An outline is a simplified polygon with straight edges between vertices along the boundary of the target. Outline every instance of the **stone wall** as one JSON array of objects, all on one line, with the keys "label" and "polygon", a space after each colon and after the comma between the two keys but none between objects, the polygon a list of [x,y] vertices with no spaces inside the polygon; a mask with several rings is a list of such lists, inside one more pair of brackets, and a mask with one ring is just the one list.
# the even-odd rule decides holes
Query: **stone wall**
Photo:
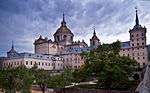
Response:
[{"label": "stone wall", "polygon": [[111,90],[107,90],[93,89],[82,89],[72,88],[68,88],[66,89],[57,89],[56,88],[55,93],[134,93],[130,91],[123,91]]}]

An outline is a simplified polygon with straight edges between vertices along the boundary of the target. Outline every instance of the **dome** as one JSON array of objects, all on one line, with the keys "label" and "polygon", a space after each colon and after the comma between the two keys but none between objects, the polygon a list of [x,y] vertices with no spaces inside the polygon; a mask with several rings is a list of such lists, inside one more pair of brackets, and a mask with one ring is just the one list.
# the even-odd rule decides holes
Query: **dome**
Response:
[{"label": "dome", "polygon": [[61,27],[57,29],[56,33],[53,35],[60,34],[62,33],[63,34],[72,34],[73,36],[73,34],[69,28],[66,27],[68,26],[61,26]]},{"label": "dome", "polygon": [[73,33],[71,31],[66,25],[64,14],[63,15],[63,20],[62,20],[60,28],[58,28],[54,35],[59,34],[72,34],[73,36]]}]

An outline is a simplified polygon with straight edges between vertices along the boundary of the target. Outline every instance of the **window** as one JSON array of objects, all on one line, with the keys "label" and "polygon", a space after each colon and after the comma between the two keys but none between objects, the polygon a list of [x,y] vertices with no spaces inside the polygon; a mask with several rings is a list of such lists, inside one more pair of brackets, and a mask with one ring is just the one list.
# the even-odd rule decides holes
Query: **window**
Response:
[{"label": "window", "polygon": [[144,38],[141,39],[144,40]]},{"label": "window", "polygon": [[125,51],[125,49],[122,50]]},{"label": "window", "polygon": [[139,56],[138,59],[140,59]]},{"label": "window", "polygon": [[136,40],[139,41],[139,39]]},{"label": "window", "polygon": [[47,63],[44,64],[47,66]]},{"label": "window", "polygon": [[49,65],[50,67],[50,62]]},{"label": "window", "polygon": [[139,43],[136,44],[139,45]]},{"label": "window", "polygon": [[58,35],[57,38],[58,42],[60,40]]},{"label": "window", "polygon": [[138,35],[139,34],[135,35],[138,36]]},{"label": "window", "polygon": [[142,36],[144,36],[144,33],[142,33]]},{"label": "window", "polygon": [[128,56],[129,58],[129,53]]},{"label": "window", "polygon": [[131,45],[134,46],[134,44]]},{"label": "window", "polygon": [[63,36],[64,40],[65,40],[67,36],[65,35]]},{"label": "window", "polygon": [[144,42],[141,44],[144,45]]},{"label": "window", "polygon": [[32,66],[32,62],[31,60],[31,64]]},{"label": "window", "polygon": [[135,59],[134,56],[133,59]]},{"label": "window", "polygon": [[131,35],[131,37],[134,37],[134,35]]},{"label": "window", "polygon": [[40,61],[39,64],[40,66]]},{"label": "window", "polygon": [[26,65],[28,65],[28,61],[26,61]]},{"label": "window", "polygon": [[134,40],[135,39],[130,40],[133,42]]},{"label": "window", "polygon": [[145,59],[145,57],[142,58]]},{"label": "window", "polygon": [[74,68],[77,68],[77,66],[74,66]]},{"label": "window", "polygon": [[44,64],[45,63],[42,63],[42,67]]}]

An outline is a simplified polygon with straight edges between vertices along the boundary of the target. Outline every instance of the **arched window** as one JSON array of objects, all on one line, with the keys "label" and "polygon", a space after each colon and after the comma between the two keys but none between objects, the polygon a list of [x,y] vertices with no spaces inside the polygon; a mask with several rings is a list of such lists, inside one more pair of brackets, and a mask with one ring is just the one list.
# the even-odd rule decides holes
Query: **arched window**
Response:
[{"label": "arched window", "polygon": [[64,39],[66,40],[66,37],[68,36],[64,35],[63,38]]}]

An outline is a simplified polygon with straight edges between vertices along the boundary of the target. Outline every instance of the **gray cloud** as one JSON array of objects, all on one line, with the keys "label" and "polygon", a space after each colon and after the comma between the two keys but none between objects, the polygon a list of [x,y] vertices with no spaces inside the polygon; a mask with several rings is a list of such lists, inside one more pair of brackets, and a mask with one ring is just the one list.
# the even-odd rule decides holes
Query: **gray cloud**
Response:
[{"label": "gray cloud", "polygon": [[[64,12],[66,16],[66,18],[67,24],[72,31],[75,35],[75,40],[82,39],[83,39],[83,35],[87,43],[89,43],[89,39],[92,35],[93,31],[93,26],[97,27],[96,28],[97,34],[100,38],[102,42],[108,42],[108,43],[116,40],[119,39],[123,41],[128,40],[128,29],[133,27],[134,23],[135,11],[134,7],[138,5],[139,12],[140,22],[148,28],[148,31],[150,28],[150,24],[148,20],[150,21],[150,13],[149,9],[150,4],[147,3],[150,1],[136,0],[18,0],[0,0],[0,51],[0,55],[4,55],[4,53],[8,51],[11,45],[11,41],[14,40],[17,50],[23,52],[21,51],[33,52],[33,43],[34,41],[40,34],[46,37],[48,37],[53,39],[53,34],[57,29],[59,26],[62,19],[62,13]],[[148,43],[150,43],[150,40],[148,40]],[[127,38],[122,38],[124,36]],[[149,31],[148,35],[150,35]]]}]

